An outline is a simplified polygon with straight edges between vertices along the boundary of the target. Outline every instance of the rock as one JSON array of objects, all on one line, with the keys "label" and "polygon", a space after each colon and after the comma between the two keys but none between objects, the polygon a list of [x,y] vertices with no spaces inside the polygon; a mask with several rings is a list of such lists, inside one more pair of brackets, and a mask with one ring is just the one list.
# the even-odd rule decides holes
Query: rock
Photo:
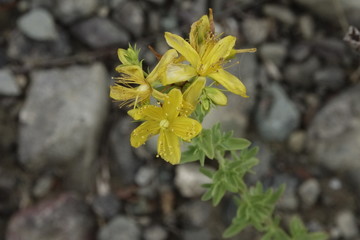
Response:
[{"label": "rock", "polygon": [[145,166],[140,168],[135,177],[135,181],[138,185],[143,187],[149,185],[154,178],[157,174],[157,170],[152,167],[148,166]]},{"label": "rock", "polygon": [[336,90],[340,89],[345,83],[345,73],[343,69],[339,67],[328,67],[320,69],[314,73],[314,80],[317,85],[318,85],[319,89],[323,89]]},{"label": "rock", "polygon": [[251,169],[255,173],[253,174],[247,174],[246,177],[250,182],[250,184],[254,184],[258,181],[261,181],[265,179],[268,179],[269,174],[271,174],[271,164],[273,157],[274,154],[269,147],[265,144],[261,142],[254,142],[255,146],[259,147],[259,151],[256,157],[259,159],[259,164],[258,164]]},{"label": "rock", "polygon": [[254,107],[257,94],[257,90],[256,86],[259,72],[259,67],[256,60],[256,54],[248,53],[237,55],[233,62],[238,62],[239,60],[241,64],[237,64],[231,68],[226,69],[231,73],[239,78],[243,82],[246,87],[249,98],[243,98],[237,95],[231,93],[227,94],[228,98],[228,106],[219,106],[211,110],[209,114],[205,118],[203,124],[203,128],[211,128],[215,123],[221,122],[222,129],[225,131],[234,131],[234,136],[243,136],[248,128],[249,122],[249,117]]},{"label": "rock", "polygon": [[[192,23],[196,21],[201,17],[208,12],[207,1],[205,0],[195,0],[197,1],[189,0],[182,0],[177,3],[181,6],[179,6],[176,12],[178,13],[181,20],[186,26],[190,26]],[[216,21],[216,16],[215,19]]]},{"label": "rock", "polygon": [[78,197],[77,195],[69,193],[65,193],[56,198],[44,201],[34,206],[18,211],[10,220],[7,230],[6,239],[9,240],[20,240],[18,239],[35,240],[63,239],[74,240],[85,240],[92,239],[93,233],[95,226],[95,220],[88,207],[83,200]]},{"label": "rock", "polygon": [[294,0],[299,4],[309,9],[314,13],[320,17],[327,20],[333,24],[340,25],[340,22],[338,18],[333,16],[338,16],[340,9],[343,15],[347,20],[348,24],[360,27],[360,15],[358,14],[360,10],[360,2],[356,0],[343,0],[340,2],[330,2],[327,0],[320,0],[316,1],[310,0]]},{"label": "rock", "polygon": [[341,39],[328,37],[323,37],[313,41],[312,47],[313,49],[322,60],[326,63],[331,66],[341,66],[345,65],[350,66],[352,61],[351,58],[351,54],[348,47],[345,42]]},{"label": "rock", "polygon": [[330,169],[339,171],[342,170],[347,170],[360,171],[360,162],[357,160],[360,155],[360,106],[357,104],[360,100],[360,84],[357,84],[350,89],[346,90],[326,104],[318,113],[312,123],[308,131],[307,142],[307,147],[312,157],[319,163]]},{"label": "rock", "polygon": [[304,149],[305,148],[306,134],[304,131],[299,130],[294,132],[290,135],[288,144],[291,151],[295,153],[301,153]]},{"label": "rock", "polygon": [[[140,161],[136,161],[135,157],[133,153],[133,149],[130,144],[130,135],[132,130],[135,129],[136,125],[128,115],[119,121],[113,128],[110,135],[110,151],[111,155],[110,164],[110,170],[112,174],[114,183],[116,186],[127,185],[133,183],[138,169],[141,163]],[[140,149],[135,150],[141,150]]]},{"label": "rock", "polygon": [[38,178],[32,190],[33,194],[36,198],[41,198],[47,195],[51,189],[55,184],[55,179],[53,176],[49,175],[45,175],[40,178]]},{"label": "rock", "polygon": [[180,165],[176,167],[175,185],[176,185],[182,196],[191,198],[192,197],[198,197],[205,192],[205,188],[204,188],[200,185],[211,182],[210,181],[210,179],[201,173],[199,171],[199,166],[196,164],[183,164],[185,165]]},{"label": "rock", "polygon": [[290,57],[294,60],[298,62],[302,62],[303,61],[310,55],[311,51],[310,47],[308,45],[304,44],[298,44],[291,48],[290,53]]},{"label": "rock", "polygon": [[321,191],[319,182],[315,179],[309,179],[300,185],[299,190],[299,194],[301,199],[303,203],[305,208],[311,207],[315,204],[320,194],[320,190]]},{"label": "rock", "polygon": [[282,141],[286,140],[289,136],[298,126],[300,122],[300,113],[295,104],[289,99],[284,90],[279,84],[273,83],[268,89],[263,97],[260,102],[256,114],[256,122],[257,128],[260,134],[265,140],[272,141]]},{"label": "rock", "polygon": [[99,5],[99,1],[97,0],[75,0],[77,1],[71,0],[56,0],[54,9],[55,14],[60,21],[66,24],[68,24],[72,23],[76,21],[92,15],[97,9]]},{"label": "rock", "polygon": [[285,45],[280,43],[266,43],[261,46],[259,50],[260,54],[260,55],[265,62],[269,61],[274,63],[276,66],[281,67],[287,55],[287,49]]},{"label": "rock", "polygon": [[19,186],[21,184],[19,181],[19,177],[14,172],[4,168],[0,167],[0,191],[1,195],[0,202],[0,214],[3,216],[7,216],[13,213],[18,207],[20,202],[20,198],[21,192]]},{"label": "rock", "polygon": [[23,34],[15,30],[10,34],[8,42],[9,44],[7,51],[8,57],[26,63],[30,65],[38,62],[42,62],[59,57],[63,57],[69,55],[72,50],[69,40],[68,35],[64,31],[60,30],[58,32],[58,37],[53,41],[35,41],[28,38]]},{"label": "rock", "polygon": [[138,38],[143,34],[144,30],[145,19],[144,18],[145,16],[143,12],[142,5],[136,2],[132,1],[128,1],[128,2],[118,5],[114,12],[113,17],[114,21],[116,22],[130,32],[136,37]]},{"label": "rock", "polygon": [[264,42],[267,38],[270,32],[271,24],[267,19],[247,18],[245,18],[242,25],[244,34],[249,44],[254,44],[256,45]]},{"label": "rock", "polygon": [[93,179],[92,164],[97,152],[98,139],[105,117],[108,99],[108,85],[106,80],[108,76],[106,70],[102,64],[96,63],[89,66],[74,66],[63,69],[38,70],[31,73],[32,82],[29,88],[28,96],[20,113],[19,144],[18,152],[20,161],[29,171],[40,171],[46,168],[54,168],[61,167],[64,171],[66,165],[68,176],[64,179],[71,188],[85,189],[90,186]]},{"label": "rock", "polygon": [[133,219],[123,216],[118,216],[112,220],[106,225],[102,227],[98,233],[98,240],[140,240],[141,237],[141,233],[139,228],[137,224]]},{"label": "rock", "polygon": [[205,227],[208,222],[210,215],[212,207],[209,203],[210,202],[206,202],[197,200],[196,201],[188,202],[183,205],[179,207],[181,221],[183,226],[187,228],[200,228]]},{"label": "rock", "polygon": [[298,207],[299,203],[298,199],[296,195],[296,189],[298,184],[297,179],[296,179],[289,175],[285,174],[280,174],[282,175],[277,175],[274,180],[274,187],[276,188],[280,186],[281,184],[285,184],[286,186],[285,190],[283,194],[280,198],[277,203],[277,207],[280,209],[285,210],[295,211]]},{"label": "rock", "polygon": [[204,229],[188,229],[190,230],[185,230],[183,233],[183,239],[186,240],[191,240],[198,239],[205,240],[209,240],[213,239],[212,236],[212,234],[208,231],[210,230]]},{"label": "rock", "polygon": [[2,48],[0,48],[0,68],[1,68],[7,64],[8,60],[6,55],[6,51]]},{"label": "rock", "polygon": [[292,85],[296,87],[301,87],[308,88],[313,87],[314,83],[313,81],[313,77],[315,73],[320,67],[320,63],[319,59],[315,57],[312,57],[302,63],[296,63],[288,64],[285,69],[284,74],[284,79]]},{"label": "rock", "polygon": [[159,225],[153,225],[155,226],[151,226],[145,229],[144,234],[144,240],[163,240],[167,239],[168,235],[167,231],[162,227]]},{"label": "rock", "polygon": [[22,16],[17,20],[17,25],[20,30],[28,37],[34,40],[43,41],[51,41],[56,39],[58,35],[52,15],[45,10],[40,8],[34,9]]},{"label": "rock", "polygon": [[303,38],[308,40],[313,38],[314,37],[315,27],[314,21],[312,17],[308,15],[304,15],[299,18],[299,29]]},{"label": "rock", "polygon": [[296,22],[296,18],[293,12],[290,11],[290,9],[280,5],[274,4],[269,4],[265,5],[263,10],[265,14],[266,15],[270,17],[274,18],[288,25],[292,25]]},{"label": "rock", "polygon": [[92,205],[92,207],[95,213],[100,217],[106,219],[110,219],[116,215],[120,209],[121,206],[119,201],[117,197],[113,194],[109,193],[110,194],[96,196],[93,200]]},{"label": "rock", "polygon": [[16,81],[15,77],[10,70],[6,69],[0,69],[0,80],[1,78],[0,85],[0,95],[11,96],[19,96],[21,93],[20,89]]},{"label": "rock", "polygon": [[339,229],[342,236],[346,239],[352,239],[358,235],[359,233],[359,229],[358,231],[356,219],[354,215],[351,211],[347,210],[342,210],[344,211],[339,212],[336,217],[336,223]]},{"label": "rock", "polygon": [[111,47],[118,46],[118,47],[127,45],[130,39],[128,33],[119,27],[116,26],[109,20],[106,18],[94,17],[76,24],[71,27],[72,32],[79,40],[83,42],[87,45],[92,48],[98,48]]}]

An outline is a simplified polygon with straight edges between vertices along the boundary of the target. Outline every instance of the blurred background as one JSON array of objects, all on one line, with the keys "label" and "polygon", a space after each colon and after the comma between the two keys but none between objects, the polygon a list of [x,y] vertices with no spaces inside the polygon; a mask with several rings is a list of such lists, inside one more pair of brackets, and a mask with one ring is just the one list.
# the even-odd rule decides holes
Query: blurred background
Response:
[{"label": "blurred background", "polygon": [[[359,62],[360,34],[354,29],[347,35],[349,26],[360,27],[360,0],[353,0],[133,0],[0,0],[0,239],[13,240],[112,240],[221,239],[222,232],[234,216],[236,208],[229,195],[216,209],[210,203],[199,201],[203,190],[198,186],[208,180],[198,172],[198,164],[172,166],[157,158],[153,142],[135,150],[129,144],[129,134],[137,126],[118,105],[109,99],[109,87],[117,75],[114,69],[119,63],[116,48],[127,48],[129,42],[140,47],[146,66],[153,67],[157,60],[147,48],[149,44],[162,54],[168,49],[164,39],[164,30],[187,37],[192,23],[213,8],[217,32],[237,36],[237,48],[257,47],[257,53],[247,53],[237,56],[240,63],[230,68],[247,86],[250,98],[246,99],[229,95],[229,106],[216,108],[205,120],[206,127],[221,121],[225,130],[235,130],[236,136],[248,138],[261,149],[259,154],[260,164],[248,179],[249,185],[260,179],[266,187],[275,187],[285,182],[287,188],[277,207],[277,214],[283,218],[285,227],[290,216],[299,215],[311,231],[326,231],[332,239],[359,240],[360,148],[360,69]],[[247,229],[243,234],[232,239],[255,240],[260,238],[254,230]]]}]

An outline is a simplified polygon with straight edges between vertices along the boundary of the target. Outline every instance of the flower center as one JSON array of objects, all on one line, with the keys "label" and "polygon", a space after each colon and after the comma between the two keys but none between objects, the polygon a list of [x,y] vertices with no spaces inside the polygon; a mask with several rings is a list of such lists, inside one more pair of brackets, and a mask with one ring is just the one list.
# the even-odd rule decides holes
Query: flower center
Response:
[{"label": "flower center", "polygon": [[164,129],[168,128],[169,124],[169,121],[165,119],[163,119],[162,121],[161,119],[159,126],[160,124],[160,128]]},{"label": "flower center", "polygon": [[145,92],[149,90],[149,86],[146,84],[141,84],[138,88],[137,86],[137,91],[140,92]]}]

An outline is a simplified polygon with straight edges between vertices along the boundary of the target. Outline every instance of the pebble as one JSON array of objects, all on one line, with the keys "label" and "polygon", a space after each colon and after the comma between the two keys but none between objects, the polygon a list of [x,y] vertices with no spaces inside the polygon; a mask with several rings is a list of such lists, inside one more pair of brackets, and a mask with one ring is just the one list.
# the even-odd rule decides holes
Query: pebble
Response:
[{"label": "pebble", "polygon": [[106,18],[96,17],[88,19],[71,26],[71,30],[74,35],[81,41],[90,47],[95,49],[99,48],[112,47],[121,47],[127,46],[130,39],[128,33],[124,30]]},{"label": "pebble", "polygon": [[52,187],[53,187],[55,183],[55,179],[53,176],[49,175],[44,175],[46,176],[43,176],[36,181],[32,191],[34,196],[37,198],[41,198],[46,196],[50,191]]},{"label": "pebble", "polygon": [[313,38],[314,37],[315,29],[315,24],[313,18],[309,15],[304,15],[300,17],[299,18],[299,29],[301,34],[304,39],[308,40]]},{"label": "pebble", "polygon": [[1,78],[0,85],[0,95],[9,96],[19,96],[21,93],[21,91],[16,81],[15,77],[9,69],[3,68],[4,69],[0,69],[0,80]]},{"label": "pebble", "polygon": [[205,192],[205,188],[204,188],[200,185],[207,183],[211,181],[208,177],[199,172],[199,165],[197,164],[183,164],[185,165],[180,165],[176,167],[175,180],[175,184],[182,196],[190,198],[194,197],[198,197]]},{"label": "pebble", "polygon": [[336,67],[328,67],[317,70],[314,75],[314,80],[317,85],[318,85],[319,89],[323,89],[336,90],[340,89],[345,83],[345,73],[343,69],[335,66]]},{"label": "pebble", "polygon": [[292,11],[288,8],[280,5],[272,4],[269,4],[265,5],[263,10],[265,14],[266,15],[270,17],[274,18],[288,25],[292,25],[295,24],[296,20],[296,17]]},{"label": "pebble", "polygon": [[268,61],[269,61],[275,64],[276,66],[281,67],[287,55],[287,48],[284,44],[280,43],[266,43],[260,46],[259,53],[262,58],[265,62]]},{"label": "pebble", "polygon": [[305,44],[298,44],[291,48],[290,53],[291,54],[289,54],[292,59],[298,62],[302,62],[303,61],[311,54],[311,50],[309,46]]},{"label": "pebble", "polygon": [[43,41],[50,41],[55,40],[58,36],[54,20],[51,14],[44,9],[38,8],[39,9],[34,9],[22,16],[17,20],[17,25],[20,30],[28,37],[34,40]]},{"label": "pebble", "polygon": [[141,238],[141,234],[140,229],[136,222],[131,218],[124,216],[117,216],[117,217],[113,219],[106,225],[102,227],[98,233],[98,240],[140,240]]},{"label": "pebble", "polygon": [[284,71],[284,80],[292,85],[296,87],[300,87],[307,88],[313,87],[314,84],[313,77],[315,73],[320,67],[320,62],[318,58],[314,57],[310,57],[310,58],[305,61],[306,62],[298,63],[292,63],[287,65]]},{"label": "pebble", "polygon": [[306,132],[304,131],[299,130],[299,131],[292,132],[289,138],[288,145],[291,151],[295,153],[300,153],[304,150],[305,146],[306,136]]},{"label": "pebble", "polygon": [[336,217],[336,223],[339,229],[342,236],[346,239],[352,239],[358,235],[359,233],[359,231],[357,225],[356,219],[352,211],[348,210],[344,210],[340,212],[339,212]]},{"label": "pebble", "polygon": [[316,202],[320,194],[321,190],[319,182],[315,179],[308,179],[300,185],[299,190],[299,194],[303,204],[304,204],[304,207],[307,208],[312,207]]},{"label": "pebble", "polygon": [[211,234],[208,229],[186,229],[183,233],[183,239],[186,240],[191,240],[198,239],[205,240],[209,240],[213,239]]},{"label": "pebble", "polygon": [[168,238],[168,233],[162,226],[158,225],[154,225],[145,229],[144,234],[144,240],[164,240]]},{"label": "pebble", "polygon": [[130,1],[127,2],[123,4],[119,5],[118,5],[113,14],[113,18],[115,22],[122,26],[127,30],[132,33],[135,37],[139,38],[144,32],[145,22],[145,16],[142,7],[142,5],[136,2]]},{"label": "pebble", "polygon": [[59,1],[56,1],[56,5],[53,9],[57,18],[62,22],[66,24],[70,24],[90,16],[95,13],[99,6],[99,0],[63,0]]},{"label": "pebble", "polygon": [[[97,152],[97,143],[100,130],[105,119],[108,101],[108,85],[106,80],[108,76],[105,67],[99,63],[86,66],[72,66],[68,68],[37,70],[30,73],[31,83],[25,103],[20,112],[19,143],[18,152],[19,160],[28,170],[36,172],[46,168],[56,168],[61,166],[62,171],[68,174],[64,179],[72,188],[90,187],[93,178],[92,163]],[[66,172],[65,165],[72,163]]]},{"label": "pebble", "polygon": [[285,190],[283,194],[279,199],[277,203],[277,207],[280,209],[293,211],[297,210],[297,209],[299,205],[299,201],[296,195],[296,189],[298,184],[297,179],[289,175],[285,174],[282,174],[275,176],[274,182],[274,186],[275,188],[281,185],[281,184],[285,184],[286,186]]},{"label": "pebble", "polygon": [[300,120],[300,113],[295,104],[290,100],[286,94],[284,89],[277,83],[273,83],[267,90],[263,96],[261,100],[258,108],[256,114],[256,122],[257,128],[260,134],[265,140],[270,141],[282,141],[286,140],[293,131],[299,126]]},{"label": "pebble", "polygon": [[143,187],[149,185],[154,178],[157,174],[157,172],[155,168],[148,166],[144,166],[139,169],[139,170],[136,174],[135,179],[135,183]]},{"label": "pebble", "polygon": [[109,193],[110,194],[95,196],[92,202],[92,207],[95,213],[100,217],[106,219],[110,219],[112,218],[119,212],[121,205],[117,197],[113,194]]},{"label": "pebble", "polygon": [[188,202],[183,205],[179,207],[180,216],[183,227],[184,226],[187,228],[200,228],[205,227],[209,219],[212,208],[211,203],[197,200],[195,201]]},{"label": "pebble", "polygon": [[18,239],[35,240],[63,239],[74,240],[87,240],[91,238],[95,225],[95,220],[92,215],[90,210],[83,200],[78,195],[70,193],[65,193],[52,199],[45,200],[31,207],[21,210],[12,216],[7,228],[6,239],[9,240],[20,240]]},{"label": "pebble", "polygon": [[262,43],[267,39],[271,29],[271,25],[270,21],[266,19],[250,18],[245,18],[242,25],[243,31],[246,38],[250,45],[251,44],[257,45]]}]

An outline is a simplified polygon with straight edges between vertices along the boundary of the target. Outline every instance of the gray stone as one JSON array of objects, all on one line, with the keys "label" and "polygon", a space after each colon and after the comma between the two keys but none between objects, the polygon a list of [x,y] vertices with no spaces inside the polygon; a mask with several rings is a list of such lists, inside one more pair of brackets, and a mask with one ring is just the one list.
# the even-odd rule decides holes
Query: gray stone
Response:
[{"label": "gray stone", "polygon": [[139,37],[143,34],[145,21],[144,17],[145,17],[142,7],[142,5],[136,2],[132,1],[128,1],[128,2],[118,5],[114,12],[113,17],[114,20],[120,25],[130,32],[136,37],[138,38]]},{"label": "gray stone", "polygon": [[291,48],[290,53],[291,58],[296,61],[300,62],[303,61],[310,55],[311,51],[310,47],[308,45],[304,44],[298,44]]},{"label": "gray stone", "polygon": [[117,197],[113,194],[109,193],[110,194],[96,196],[93,200],[92,205],[92,207],[95,213],[99,216],[105,219],[109,219],[113,217],[117,214],[120,209],[121,206],[119,201]]},{"label": "gray stone", "polygon": [[205,240],[209,240],[213,239],[212,236],[212,234],[208,231],[210,230],[204,229],[188,229],[183,232],[183,239],[186,240],[191,240],[198,239]]},{"label": "gray stone", "polygon": [[249,44],[259,44],[264,42],[267,38],[270,32],[271,24],[269,23],[271,22],[266,19],[249,18],[245,18],[242,25],[244,34]]},{"label": "gray stone", "polygon": [[105,68],[102,64],[96,63],[89,66],[74,66],[63,69],[38,70],[31,73],[31,83],[26,101],[20,113],[19,144],[18,154],[20,162],[31,171],[38,171],[48,167],[69,166],[68,171],[69,175],[64,179],[73,187],[89,187],[93,178],[91,170],[93,161],[97,152],[98,138],[106,113],[108,98],[108,87],[107,82],[108,76]]},{"label": "gray stone", "polygon": [[53,176],[49,175],[45,175],[37,179],[34,186],[32,190],[33,194],[36,198],[41,198],[47,195],[51,189],[55,184],[55,179]]},{"label": "gray stone", "polygon": [[287,55],[287,48],[284,44],[278,43],[266,43],[261,46],[259,50],[260,55],[265,62],[268,61],[273,62],[276,66],[281,67]]},{"label": "gray stone", "polygon": [[79,20],[92,15],[97,9],[99,5],[99,1],[97,0],[56,0],[55,3],[55,7],[53,7],[55,14],[60,21],[66,24],[68,24],[72,23],[77,20]]},{"label": "gray stone", "polygon": [[41,202],[34,206],[21,210],[14,215],[11,219],[8,226],[6,240],[16,240],[20,239],[35,240],[63,239],[72,240],[85,240],[92,239],[94,229],[96,224],[90,210],[83,200],[76,195],[66,193],[52,199]]},{"label": "gray stone", "polygon": [[167,231],[161,226],[159,225],[153,225],[155,226],[151,226],[145,229],[144,234],[144,240],[163,240],[167,239],[168,235]]},{"label": "gray stone", "polygon": [[188,202],[183,205],[179,207],[181,221],[183,226],[187,228],[199,228],[204,227],[207,225],[210,215],[212,207],[210,203],[202,201],[196,200],[197,201]]},{"label": "gray stone", "polygon": [[280,174],[282,175],[277,175],[274,180],[274,187],[277,187],[281,185],[281,184],[285,184],[286,186],[285,190],[283,194],[280,198],[277,203],[277,207],[280,209],[293,211],[297,209],[299,204],[298,197],[297,199],[296,193],[296,189],[298,184],[297,179],[289,175],[285,174]]},{"label": "gray stone", "polygon": [[156,169],[150,166],[144,166],[140,168],[135,177],[135,182],[140,186],[145,186],[149,185],[156,175],[157,173]]},{"label": "gray stone", "polygon": [[291,151],[295,153],[300,153],[304,150],[305,146],[306,136],[306,132],[304,131],[299,130],[294,132],[290,135],[288,145]]},{"label": "gray stone", "polygon": [[25,35],[20,32],[15,30],[10,34],[8,42],[9,43],[7,51],[8,57],[14,59],[27,64],[23,66],[31,66],[37,63],[42,63],[46,65],[48,59],[53,59],[59,57],[63,57],[68,55],[71,53],[72,49],[67,33],[61,30],[58,31],[59,35],[54,41],[37,41],[29,39]]},{"label": "gray stone", "polygon": [[210,179],[203,174],[199,172],[199,166],[196,164],[186,164],[182,165],[176,166],[175,180],[175,184],[182,196],[187,197],[198,197],[205,192],[205,188],[204,188],[200,185],[211,182],[210,181]]},{"label": "gray stone", "polygon": [[176,11],[179,16],[179,17],[185,24],[185,25],[189,26],[194,22],[196,21],[201,17],[208,12],[207,5],[207,0],[195,0],[197,1],[191,0],[180,0],[182,1],[178,1],[180,6],[178,7],[177,11]]},{"label": "gray stone", "polygon": [[356,219],[353,213],[354,212],[352,212],[348,210],[344,210],[340,212],[339,212],[336,217],[336,222],[342,236],[346,239],[352,239],[358,235],[359,233],[359,231],[357,227]]},{"label": "gray stone", "polygon": [[0,85],[0,95],[11,96],[16,96],[20,95],[21,92],[19,87],[16,81],[15,77],[10,70],[6,69],[0,69],[0,80],[1,78]]},{"label": "gray stone", "polygon": [[253,174],[247,174],[246,177],[251,182],[249,183],[254,184],[258,181],[268,178],[269,174],[271,174],[271,163],[274,155],[270,148],[268,146],[261,142],[254,142],[255,146],[259,147],[259,151],[256,157],[259,159],[259,164],[258,164],[251,169],[255,173]]},{"label": "gray stone", "polygon": [[328,67],[320,69],[314,73],[314,80],[320,89],[324,89],[337,90],[341,88],[345,83],[345,73],[343,69],[339,67]]},{"label": "gray stone", "polygon": [[360,154],[360,108],[358,103],[360,100],[360,85],[357,84],[331,100],[318,112],[309,129],[307,139],[307,147],[314,160],[333,170],[349,170],[360,171],[360,161],[358,161]]},{"label": "gray stone", "polygon": [[141,238],[141,233],[139,228],[137,224],[133,219],[123,216],[118,216],[112,220],[106,225],[102,227],[98,233],[98,240],[140,240]]},{"label": "gray stone", "polygon": [[76,24],[71,27],[72,32],[78,39],[86,44],[92,48],[99,48],[119,46],[126,46],[130,40],[128,33],[119,27],[118,27],[112,22],[108,18],[94,17]]},{"label": "gray stone", "polygon": [[292,85],[298,87],[311,87],[313,84],[313,77],[315,73],[320,67],[320,62],[316,57],[312,57],[302,63],[296,63],[288,64],[285,69],[284,74],[284,79]]},{"label": "gray stone", "polygon": [[[4,216],[4,215],[8,215],[12,213],[18,209],[20,203],[21,193],[22,195],[24,190],[20,188],[21,186],[23,189],[22,182],[18,181],[20,180],[20,176],[15,172],[11,170],[1,167],[0,168],[0,192],[2,197],[0,199],[0,214]],[[4,162],[4,158],[2,158],[1,161]]]},{"label": "gray stone", "polygon": [[39,8],[40,9],[34,9],[19,18],[17,22],[17,25],[22,32],[27,36],[32,39],[42,41],[50,40],[55,40],[58,35],[52,15],[43,9]]},{"label": "gray stone", "polygon": [[293,131],[297,128],[300,122],[300,113],[295,104],[289,99],[284,90],[279,84],[273,83],[268,89],[263,97],[260,102],[256,114],[256,122],[257,128],[260,134],[265,140],[274,141],[283,141],[287,139],[291,133]]},{"label": "gray stone", "polygon": [[299,18],[299,29],[303,38],[308,40],[314,37],[315,27],[314,21],[312,17],[308,15],[304,15]]},{"label": "gray stone", "polygon": [[316,202],[320,194],[321,189],[320,186],[319,182],[315,179],[308,179],[300,185],[299,190],[299,194],[301,199],[303,203],[305,208],[312,207]]},{"label": "gray stone", "polygon": [[296,21],[296,17],[293,12],[290,11],[290,9],[281,5],[272,4],[269,4],[265,5],[263,10],[265,14],[266,15],[270,17],[274,18],[288,25],[293,25]]},{"label": "gray stone", "polygon": [[341,11],[343,15],[342,15],[348,22],[348,24],[353,25],[360,27],[360,15],[358,14],[360,10],[360,2],[357,0],[347,0],[337,1],[333,2],[328,0],[319,0],[315,1],[311,0],[294,0],[299,4],[306,7],[319,16],[335,24],[340,24],[341,20],[339,20],[339,15],[339,11]]}]

